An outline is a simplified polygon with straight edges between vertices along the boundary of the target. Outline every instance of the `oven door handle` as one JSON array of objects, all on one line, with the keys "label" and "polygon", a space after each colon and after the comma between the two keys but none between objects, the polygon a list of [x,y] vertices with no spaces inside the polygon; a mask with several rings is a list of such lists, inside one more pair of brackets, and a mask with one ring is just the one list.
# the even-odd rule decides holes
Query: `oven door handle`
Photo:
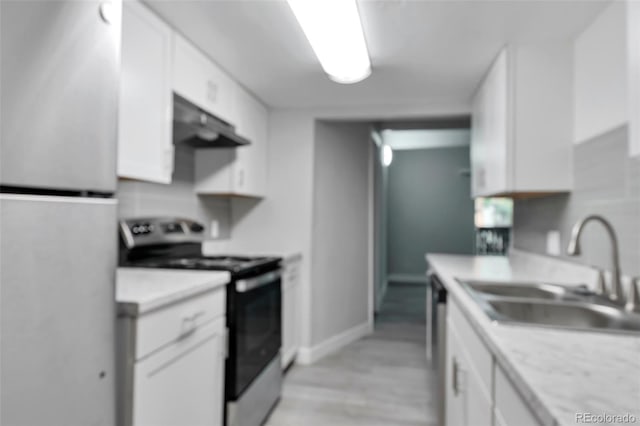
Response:
[{"label": "oven door handle", "polygon": [[254,278],[238,280],[236,283],[235,288],[238,293],[244,293],[271,283],[276,280],[280,278],[282,274],[282,270],[278,269],[261,275]]}]

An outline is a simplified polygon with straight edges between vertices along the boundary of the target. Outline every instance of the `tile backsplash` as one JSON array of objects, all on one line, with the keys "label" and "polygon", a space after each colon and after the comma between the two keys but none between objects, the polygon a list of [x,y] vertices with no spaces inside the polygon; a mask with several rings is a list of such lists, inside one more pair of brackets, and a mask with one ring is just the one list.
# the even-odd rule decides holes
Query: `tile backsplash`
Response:
[{"label": "tile backsplash", "polygon": [[[592,213],[601,215],[608,219],[615,228],[619,242],[622,272],[626,275],[635,276],[640,275],[640,157],[629,158],[628,153],[628,127],[624,125],[574,147],[574,189],[571,193],[536,199],[516,200],[514,210],[514,248],[545,254],[547,231],[560,230],[562,241],[563,257],[568,257],[565,252],[573,224],[582,217]],[[571,259],[581,263],[592,265],[600,268],[611,269],[611,252],[610,243],[602,227],[596,223],[589,223],[584,231],[581,239],[583,255]]]},{"label": "tile backsplash", "polygon": [[218,239],[225,239],[230,237],[231,208],[230,199],[207,196],[198,196],[194,191],[194,150],[188,147],[176,145],[174,171],[172,183],[167,185],[124,179],[120,179],[118,183],[117,197],[119,201],[119,216],[125,218],[147,216],[179,216],[197,220],[206,226],[206,235],[210,236],[210,226],[212,220],[218,220]]}]

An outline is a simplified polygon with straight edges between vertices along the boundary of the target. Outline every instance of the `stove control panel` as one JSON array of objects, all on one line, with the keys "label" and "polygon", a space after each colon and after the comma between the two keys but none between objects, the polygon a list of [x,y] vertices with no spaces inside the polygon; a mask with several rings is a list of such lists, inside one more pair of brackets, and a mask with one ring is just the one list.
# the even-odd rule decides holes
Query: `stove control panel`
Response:
[{"label": "stove control panel", "polygon": [[154,228],[154,225],[148,222],[144,222],[142,223],[135,223],[130,226],[131,233],[135,236],[142,235],[147,235],[153,232]]},{"label": "stove control panel", "polygon": [[203,239],[205,228],[202,224],[189,219],[170,217],[157,217],[155,218],[138,218],[121,220],[119,228],[121,239],[129,249],[136,247],[143,246],[163,244],[172,244],[192,242],[200,243]]}]

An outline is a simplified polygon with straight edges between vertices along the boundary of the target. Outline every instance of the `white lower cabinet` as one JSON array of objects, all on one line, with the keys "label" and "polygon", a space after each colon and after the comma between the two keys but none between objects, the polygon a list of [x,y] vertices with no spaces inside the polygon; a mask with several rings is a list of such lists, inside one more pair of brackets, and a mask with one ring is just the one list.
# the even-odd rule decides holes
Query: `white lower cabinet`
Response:
[{"label": "white lower cabinet", "polygon": [[225,319],[219,319],[199,330],[188,343],[179,342],[137,363],[135,367],[133,425],[167,426],[180,425],[201,426],[221,425],[223,413],[224,360],[226,340],[225,333]]},{"label": "white lower cabinet", "polygon": [[539,426],[539,423],[530,409],[522,399],[505,374],[500,366],[496,365],[494,378],[495,382],[495,406],[494,410],[496,419],[496,424],[526,426]]},{"label": "white lower cabinet", "polygon": [[294,361],[300,345],[300,332],[299,328],[300,320],[300,304],[299,300],[300,282],[300,260],[295,260],[286,264],[284,270],[282,284],[282,344],[281,353],[282,367],[286,368],[290,363]]},{"label": "white lower cabinet", "polygon": [[219,426],[223,425],[224,383],[224,367],[227,350],[227,335],[225,309],[226,294],[223,287],[209,292],[141,315],[121,314],[118,321],[118,337],[119,341],[118,356],[119,387],[118,396],[118,424],[122,426]]},{"label": "white lower cabinet", "polygon": [[446,355],[445,417],[447,426],[539,426],[540,424],[531,410],[505,374],[501,366],[496,363],[491,353],[481,340],[454,300],[450,298],[448,303],[447,322]]},{"label": "white lower cabinet", "polygon": [[480,426],[484,425],[488,426],[492,425],[492,411],[491,392],[482,379],[472,356],[465,347],[461,338],[454,325],[449,322],[447,331],[446,396],[446,426],[453,426],[474,425]]}]

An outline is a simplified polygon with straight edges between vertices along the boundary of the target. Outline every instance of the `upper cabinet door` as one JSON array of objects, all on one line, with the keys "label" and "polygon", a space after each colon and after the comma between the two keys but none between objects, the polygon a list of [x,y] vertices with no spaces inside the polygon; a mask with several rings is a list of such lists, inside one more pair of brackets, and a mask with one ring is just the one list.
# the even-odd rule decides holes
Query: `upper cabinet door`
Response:
[{"label": "upper cabinet door", "polygon": [[[113,192],[116,188],[116,151],[120,38],[120,9],[117,3],[90,1],[0,1],[0,108],[2,112],[0,127],[1,150],[0,161],[0,183],[4,185],[43,188]],[[104,12],[111,6],[111,13]]]},{"label": "upper cabinet door", "polygon": [[572,114],[572,54],[571,43],[556,42],[526,45],[510,46],[502,50],[493,63],[475,95],[472,104],[472,132],[471,145],[472,197],[489,196],[540,195],[570,191],[572,178],[571,160],[572,148],[571,132]]},{"label": "upper cabinet door", "polygon": [[174,34],[173,89],[176,93],[214,115],[232,124],[236,124],[235,103],[235,95],[236,85],[234,81],[199,50],[180,35]]},{"label": "upper cabinet door", "polygon": [[507,106],[508,96],[507,51],[503,50],[493,64],[482,85],[474,97],[472,119],[472,185],[473,195],[478,196],[488,193],[498,193],[504,191],[507,186],[507,157],[508,135],[508,111]]},{"label": "upper cabinet door", "polygon": [[195,168],[196,192],[202,195],[235,196],[261,198],[266,195],[267,173],[268,109],[248,92],[242,88],[238,86],[236,92],[237,132],[251,141],[251,145],[230,149],[198,149],[195,160]]},{"label": "upper cabinet door", "polygon": [[251,141],[251,146],[237,148],[236,188],[238,192],[248,195],[259,197],[264,196],[266,192],[267,170],[268,111],[265,106],[243,88],[238,87],[236,99],[238,117],[237,132]]},{"label": "upper cabinet door", "polygon": [[169,27],[147,8],[137,1],[128,1],[124,3],[123,18],[122,68],[120,94],[119,131],[118,176],[160,183],[170,183],[173,171],[172,117],[172,94],[171,89],[172,51],[171,47],[172,31]]}]

